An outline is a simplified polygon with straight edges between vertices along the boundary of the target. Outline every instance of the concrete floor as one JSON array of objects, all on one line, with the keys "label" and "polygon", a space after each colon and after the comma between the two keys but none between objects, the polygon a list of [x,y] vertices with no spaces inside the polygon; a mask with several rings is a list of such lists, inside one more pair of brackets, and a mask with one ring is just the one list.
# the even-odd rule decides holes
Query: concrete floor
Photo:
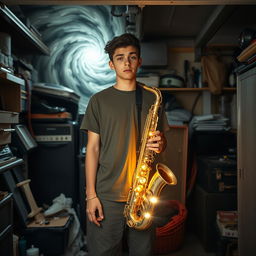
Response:
[{"label": "concrete floor", "polygon": [[[216,254],[214,252],[210,253],[205,251],[197,237],[194,233],[190,232],[186,232],[183,245],[182,246],[178,251],[167,253],[169,254],[154,254],[154,256],[216,256]],[[123,256],[128,256],[128,254],[127,252],[123,252]],[[85,254],[81,254],[81,256],[85,256],[89,254],[86,253]]]},{"label": "concrete floor", "polygon": [[[170,253],[166,254],[162,254],[162,256],[214,256],[217,255],[213,252],[214,253],[205,252],[205,251],[200,242],[194,233],[188,233],[188,231],[185,235],[185,239],[182,248],[177,251]],[[156,254],[155,256],[161,256]]]}]

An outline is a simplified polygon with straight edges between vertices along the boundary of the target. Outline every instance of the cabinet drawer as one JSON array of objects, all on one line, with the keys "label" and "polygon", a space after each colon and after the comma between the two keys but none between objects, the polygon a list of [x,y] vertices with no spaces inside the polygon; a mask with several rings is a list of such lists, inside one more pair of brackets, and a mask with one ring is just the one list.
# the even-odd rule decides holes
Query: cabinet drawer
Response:
[{"label": "cabinet drawer", "polygon": [[7,111],[0,110],[0,123],[7,124],[14,124],[19,122],[19,113],[15,112]]},{"label": "cabinet drawer", "polygon": [[15,130],[13,129],[11,129],[11,124],[14,124],[19,122],[19,113],[15,112],[5,111],[1,111],[0,109],[0,145],[4,145],[10,143],[11,143],[11,132]]},{"label": "cabinet drawer", "polygon": [[1,124],[0,122],[0,145],[5,145],[11,143],[11,125],[9,124]]}]

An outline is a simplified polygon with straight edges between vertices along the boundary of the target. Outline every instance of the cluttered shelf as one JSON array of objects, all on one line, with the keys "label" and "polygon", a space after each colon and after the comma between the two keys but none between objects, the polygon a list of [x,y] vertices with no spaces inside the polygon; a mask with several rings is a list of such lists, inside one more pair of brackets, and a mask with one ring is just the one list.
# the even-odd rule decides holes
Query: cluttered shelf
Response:
[{"label": "cluttered shelf", "polygon": [[[202,88],[158,88],[161,89],[159,90],[164,92],[164,91],[181,92],[193,92],[208,91],[209,89],[208,87],[204,87]],[[235,92],[236,90],[236,88],[234,87],[225,87],[224,86],[223,91]]]},{"label": "cluttered shelf", "polygon": [[31,29],[33,28],[29,28],[18,18],[4,5],[0,5],[0,27],[2,32],[5,32],[11,35],[13,40],[12,39],[14,46],[22,50],[26,49],[30,52],[34,51],[35,52],[47,55],[51,54],[49,49],[41,40],[40,35],[37,35],[34,30]]}]

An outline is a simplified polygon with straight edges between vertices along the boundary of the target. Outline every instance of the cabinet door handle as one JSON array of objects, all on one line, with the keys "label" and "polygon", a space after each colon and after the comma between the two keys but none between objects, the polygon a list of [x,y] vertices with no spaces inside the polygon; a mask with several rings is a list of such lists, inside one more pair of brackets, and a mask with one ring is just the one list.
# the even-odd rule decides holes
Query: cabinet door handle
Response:
[{"label": "cabinet door handle", "polygon": [[232,189],[236,189],[237,186],[235,185],[225,185],[224,182],[220,182],[219,185],[219,191],[222,192],[227,189],[227,190]]},{"label": "cabinet door handle", "polygon": [[224,171],[219,168],[215,168],[216,174],[216,180],[220,180],[224,177],[223,176],[229,177],[233,176],[237,176],[236,172],[234,171]]},{"label": "cabinet door handle", "polygon": [[225,176],[237,176],[236,172],[234,171],[227,171],[222,174]]},{"label": "cabinet door handle", "polygon": [[0,129],[0,132],[14,132],[16,130],[11,128],[7,128],[5,129]]},{"label": "cabinet door handle", "polygon": [[238,176],[240,180],[241,178],[241,168],[238,168]]},{"label": "cabinet door handle", "polygon": [[243,168],[240,168],[238,169],[239,179],[244,179],[244,169]]}]

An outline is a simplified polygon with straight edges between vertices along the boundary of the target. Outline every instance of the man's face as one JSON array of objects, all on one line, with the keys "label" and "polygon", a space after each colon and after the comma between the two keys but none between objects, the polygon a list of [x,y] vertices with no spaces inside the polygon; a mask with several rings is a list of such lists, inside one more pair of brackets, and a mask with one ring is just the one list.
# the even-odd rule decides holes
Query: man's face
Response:
[{"label": "man's face", "polygon": [[136,78],[136,74],[138,69],[141,65],[141,58],[139,58],[138,54],[138,50],[133,46],[129,46],[125,47],[117,48],[114,53],[113,57],[113,61],[110,61],[109,64],[111,69],[115,70],[117,78],[125,80],[132,80]]}]

